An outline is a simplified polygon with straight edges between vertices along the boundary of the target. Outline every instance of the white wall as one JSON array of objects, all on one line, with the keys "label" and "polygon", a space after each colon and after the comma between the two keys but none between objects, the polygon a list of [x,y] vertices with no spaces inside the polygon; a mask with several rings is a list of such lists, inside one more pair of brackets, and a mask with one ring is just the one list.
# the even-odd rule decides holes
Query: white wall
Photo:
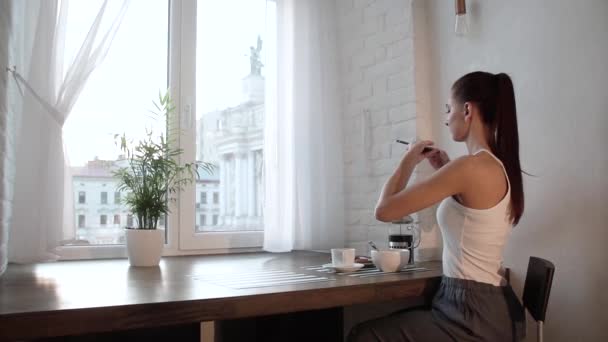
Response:
[{"label": "white wall", "polygon": [[340,60],[341,70],[343,120],[344,124],[345,196],[346,238],[348,245],[356,247],[359,253],[368,254],[367,241],[372,239],[380,246],[387,245],[389,230],[397,230],[398,227],[376,221],[373,212],[381,188],[400,160],[406,148],[393,142],[396,138],[411,139],[417,136],[417,128],[414,64],[414,44],[412,20],[411,1],[395,0],[337,0]]},{"label": "white wall", "polygon": [[[415,18],[428,22],[427,46],[433,101],[431,108],[434,124],[432,128],[439,143],[453,155],[466,152],[464,147],[452,142],[446,129],[441,125],[443,109],[452,82],[466,72],[477,70],[509,73],[514,81],[518,113],[521,163],[524,170],[537,176],[523,178],[526,200],[525,213],[510,242],[505,257],[506,265],[513,267],[515,288],[521,289],[529,256],[539,256],[554,261],[556,272],[548,310],[545,332],[547,341],[608,341],[608,316],[604,313],[608,304],[608,294],[603,288],[608,281],[608,212],[606,208],[608,201],[608,134],[608,11],[608,0],[567,1],[563,0],[524,1],[467,1],[470,34],[459,38],[453,33],[454,17],[454,1],[436,0],[416,0],[420,6],[428,6],[428,17]],[[535,340],[534,329],[529,329],[529,341]],[[529,320],[529,328],[534,328],[533,322]]]},{"label": "white wall", "polygon": [[[394,138],[411,139],[418,135],[422,138],[430,137],[430,131],[426,129],[428,120],[416,115],[430,101],[424,96],[417,96],[419,85],[423,87],[426,83],[415,72],[414,30],[412,18],[412,2],[408,0],[336,0],[337,5],[341,75],[344,143],[344,174],[346,234],[347,245],[357,248],[357,254],[369,254],[367,240],[374,240],[378,246],[387,247],[388,233],[397,231],[398,227],[375,220],[373,211],[382,186],[397,165],[406,149],[403,145],[394,144]],[[345,335],[349,332],[352,326],[359,322],[388,314],[404,307],[422,304],[419,300],[415,300],[348,307],[345,311]],[[423,230],[423,242],[420,249],[430,252],[420,254],[419,258],[435,259],[439,257],[437,246],[439,236],[437,232],[433,208],[419,214]],[[423,166],[413,178],[424,177],[430,170]]]}]

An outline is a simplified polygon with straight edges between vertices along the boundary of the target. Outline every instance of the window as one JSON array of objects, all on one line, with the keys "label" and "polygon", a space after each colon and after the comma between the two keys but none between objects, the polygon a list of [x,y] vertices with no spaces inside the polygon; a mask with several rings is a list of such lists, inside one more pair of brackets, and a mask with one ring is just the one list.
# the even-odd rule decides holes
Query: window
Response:
[{"label": "window", "polygon": [[100,215],[100,225],[104,226],[107,225],[107,215]]},{"label": "window", "polygon": [[[263,148],[266,102],[274,96],[267,82],[273,80],[275,63],[273,58],[276,44],[276,3],[272,1],[238,0],[234,2],[197,1],[196,26],[196,80],[195,89],[196,117],[194,157],[214,165],[214,173],[201,172],[199,188],[204,185],[206,191],[213,194],[213,205],[205,208],[213,220],[203,227],[201,232],[225,232],[226,236],[250,232],[260,232],[259,241],[263,230],[264,171],[264,153]],[[234,15],[233,7],[237,3],[244,16]],[[204,235],[195,236],[189,241],[204,240]],[[196,209],[191,215],[201,214]],[[221,38],[216,34],[223,31]],[[204,241],[197,246],[207,245]]]},{"label": "window", "polygon": [[[201,170],[198,180],[180,191],[178,200],[169,203],[171,214],[159,220],[159,225],[168,227],[166,248],[172,251],[185,250],[222,249],[261,246],[263,238],[264,170],[264,154],[263,147],[266,104],[275,95],[267,83],[275,78],[276,32],[276,2],[272,0],[243,0],[223,1],[205,0],[159,1],[133,0],[103,62],[91,75],[64,126],[63,131],[72,171],[74,185],[80,184],[78,202],[88,213],[108,213],[111,218],[129,211],[116,187],[113,171],[126,164],[126,158],[114,144],[113,134],[124,134],[137,141],[145,136],[145,128],[155,132],[170,131],[166,122],[150,122],[148,113],[159,92],[169,87],[180,117],[174,123],[180,130],[179,146],[184,152],[181,159],[204,161],[214,166],[212,173]],[[66,33],[66,62],[72,59],[97,12],[90,2],[70,2]],[[99,223],[103,228],[94,233],[78,234],[92,245],[124,242],[124,233],[118,222],[108,226],[107,215],[101,215]],[[100,203],[86,203],[86,191],[101,194]],[[138,224],[130,212],[126,217],[126,226],[133,227]],[[100,206],[108,203],[108,194],[114,192],[114,205],[110,208]]]},{"label": "window", "polygon": [[120,225],[120,215],[116,214],[114,216],[113,224],[116,225]]},{"label": "window", "polygon": [[85,220],[85,215],[78,215],[78,228],[85,228],[86,221]]},{"label": "window", "polygon": [[[112,200],[108,194],[114,193],[113,208],[117,211],[108,213],[111,222],[100,217],[99,224],[105,227],[103,231],[92,229],[77,232],[79,237],[93,245],[120,244],[124,241],[124,231],[114,215],[129,209],[121,202],[121,195],[116,189],[117,184],[112,172],[125,164],[125,158],[115,144],[114,135],[125,133],[130,139],[140,139],[145,136],[146,130],[151,128],[156,132],[165,132],[165,123],[150,119],[149,110],[154,109],[152,101],[157,99],[159,91],[165,91],[168,87],[169,0],[132,0],[126,12],[105,59],[91,74],[64,125],[63,134],[71,169],[73,187],[79,190],[78,203],[87,212],[99,214],[100,206],[109,204]],[[68,6],[65,35],[65,62],[69,63],[78,52],[83,40],[96,17],[103,1],[94,0],[90,1],[71,1]],[[86,201],[85,192],[100,194],[99,201]],[[132,217],[126,221],[128,226],[134,226]],[[88,223],[97,226],[96,219]],[[108,2],[108,9],[116,4]],[[75,212],[74,219],[79,220]]]}]

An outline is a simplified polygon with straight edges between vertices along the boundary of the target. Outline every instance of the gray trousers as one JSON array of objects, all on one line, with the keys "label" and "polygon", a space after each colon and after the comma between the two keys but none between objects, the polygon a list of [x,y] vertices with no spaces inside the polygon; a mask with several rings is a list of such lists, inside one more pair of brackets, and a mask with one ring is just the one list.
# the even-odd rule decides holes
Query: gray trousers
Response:
[{"label": "gray trousers", "polygon": [[348,337],[348,342],[371,341],[391,342],[404,341],[431,341],[435,342],[448,341],[490,341],[494,342],[505,341],[521,341],[525,336],[525,312],[517,297],[510,286],[498,286],[461,279],[443,277],[439,288],[434,297],[430,308],[415,308],[397,312],[387,316],[359,324],[352,329]]}]

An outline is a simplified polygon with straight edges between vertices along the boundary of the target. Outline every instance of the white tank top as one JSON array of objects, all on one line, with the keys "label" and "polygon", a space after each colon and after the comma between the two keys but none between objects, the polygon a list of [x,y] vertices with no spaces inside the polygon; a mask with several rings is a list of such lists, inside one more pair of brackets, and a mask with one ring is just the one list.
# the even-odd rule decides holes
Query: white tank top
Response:
[{"label": "white tank top", "polygon": [[503,199],[493,207],[488,209],[474,209],[463,206],[451,196],[442,201],[437,212],[437,220],[442,233],[443,241],[443,251],[442,262],[444,275],[450,277],[477,281],[497,286],[506,285],[502,264],[504,248],[512,230],[512,225],[509,219],[510,185],[506,171],[501,161],[490,152],[484,149],[477,152],[477,154],[483,151],[489,154],[500,163],[507,179],[507,192]]}]

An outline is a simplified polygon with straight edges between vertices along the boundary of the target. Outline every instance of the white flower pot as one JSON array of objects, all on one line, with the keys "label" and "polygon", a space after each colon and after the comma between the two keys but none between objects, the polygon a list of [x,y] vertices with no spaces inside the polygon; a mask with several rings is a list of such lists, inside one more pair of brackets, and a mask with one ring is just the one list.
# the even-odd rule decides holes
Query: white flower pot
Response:
[{"label": "white flower pot", "polygon": [[156,266],[159,264],[163,250],[165,231],[164,229],[125,229],[127,250],[129,261],[132,266]]}]

